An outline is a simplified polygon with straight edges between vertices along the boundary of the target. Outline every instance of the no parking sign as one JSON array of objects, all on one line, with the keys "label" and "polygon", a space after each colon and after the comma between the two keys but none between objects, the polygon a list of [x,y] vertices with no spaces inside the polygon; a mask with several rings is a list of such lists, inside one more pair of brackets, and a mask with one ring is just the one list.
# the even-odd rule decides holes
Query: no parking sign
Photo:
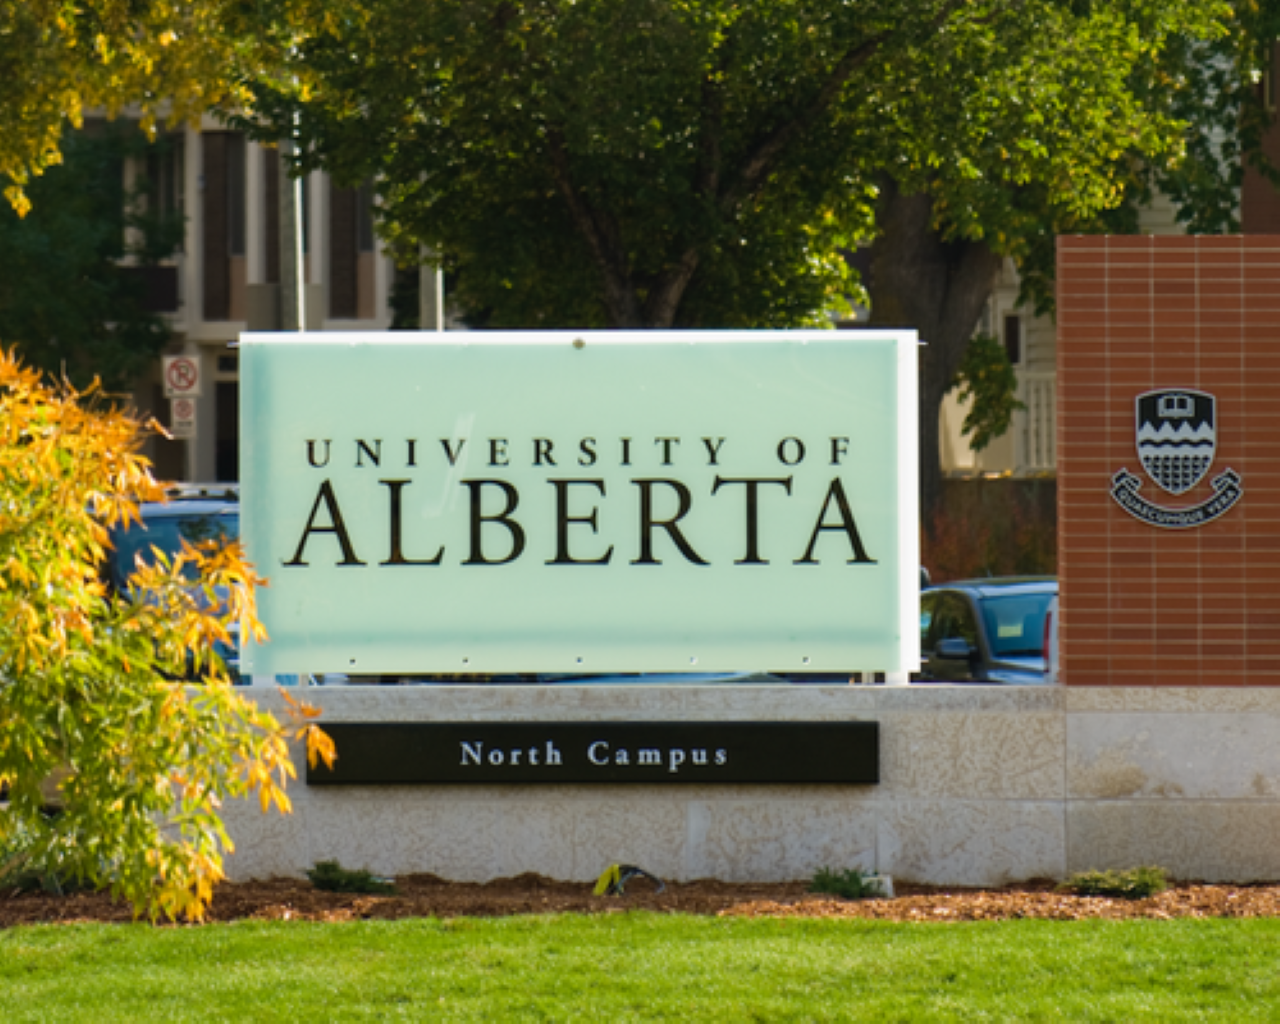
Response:
[{"label": "no parking sign", "polygon": [[194,398],[201,396],[201,381],[199,360],[197,356],[165,356],[163,360],[164,393],[167,398]]}]

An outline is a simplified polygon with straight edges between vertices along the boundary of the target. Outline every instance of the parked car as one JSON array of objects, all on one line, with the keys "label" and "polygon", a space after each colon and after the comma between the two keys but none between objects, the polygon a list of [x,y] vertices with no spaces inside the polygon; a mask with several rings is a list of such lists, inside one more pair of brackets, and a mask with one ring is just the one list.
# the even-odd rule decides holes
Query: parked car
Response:
[{"label": "parked car", "polygon": [[1046,663],[1046,683],[1057,684],[1059,680],[1059,606],[1058,597],[1054,596],[1046,613],[1044,631],[1044,644]]},{"label": "parked car", "polygon": [[172,556],[179,553],[183,539],[194,544],[202,541],[236,539],[239,535],[239,489],[233,484],[220,485],[186,485],[172,489],[167,502],[146,502],[139,505],[140,521],[112,531],[112,547],[107,560],[108,583],[117,591],[128,590],[139,555],[146,561],[152,561],[152,547]]},{"label": "parked car", "polygon": [[921,592],[921,682],[974,682],[1015,685],[1040,685],[1049,681],[1046,676],[1045,628],[1046,615],[1059,587],[1055,577],[1012,577],[956,581],[931,587]]},{"label": "parked car", "polygon": [[[166,502],[143,503],[139,506],[140,520],[112,531],[112,545],[106,564],[108,583],[114,589],[122,592],[128,589],[139,557],[146,563],[154,560],[153,547],[172,557],[180,551],[183,539],[193,544],[210,540],[233,540],[239,537],[239,486],[233,483],[178,485],[170,491]],[[234,645],[219,650],[237,682],[247,684],[251,679],[238,675],[238,649]],[[296,685],[301,678],[297,675],[280,675],[252,680],[277,685]]]}]

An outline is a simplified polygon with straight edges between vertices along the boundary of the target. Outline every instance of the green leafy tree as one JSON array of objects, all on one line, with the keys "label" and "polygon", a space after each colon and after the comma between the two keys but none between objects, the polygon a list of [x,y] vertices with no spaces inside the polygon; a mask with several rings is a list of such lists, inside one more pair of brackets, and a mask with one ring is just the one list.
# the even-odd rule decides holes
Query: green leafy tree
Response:
[{"label": "green leafy tree", "polygon": [[848,3],[790,0],[748,5],[722,0],[583,0],[569,5],[542,0],[344,0],[322,6],[328,20],[300,40],[276,79],[256,82],[250,122],[267,138],[299,133],[305,166],[323,166],[345,180],[382,179],[382,230],[408,262],[427,246],[458,276],[454,294],[473,324],[490,326],[715,327],[809,325],[858,290],[841,257],[858,242],[873,242],[870,292],[874,324],[917,328],[928,344],[922,357],[921,439],[926,513],[939,493],[936,415],[1005,256],[1026,262],[1042,297],[1050,292],[1045,260],[1055,233],[1122,222],[1127,202],[1176,169],[1199,207],[1211,206],[1232,154],[1206,145],[1209,121],[1237,130],[1248,86],[1217,93],[1253,69],[1275,5],[1186,0],[1122,0],[1108,4],[1054,0],[864,0]]},{"label": "green leafy tree", "polygon": [[141,203],[147,183],[140,180],[133,191],[124,189],[123,160],[167,144],[163,141],[150,144],[134,127],[98,124],[91,130],[70,133],[62,146],[65,161],[31,184],[28,194],[35,204],[25,219],[11,209],[0,207],[0,258],[6,270],[0,281],[0,337],[21,351],[26,362],[85,386],[98,376],[109,390],[128,386],[152,363],[172,335],[163,319],[147,309],[140,280],[121,262],[129,254],[142,263],[153,262],[176,249],[184,225],[179,217],[165,217]]},{"label": "green leafy tree", "polygon": [[845,79],[875,54],[878,14],[855,31],[856,16],[840,7],[824,18],[799,17],[785,5],[672,4],[658,0],[573,5],[379,2],[336,6],[330,26],[301,42],[278,90],[259,89],[254,111],[265,138],[293,133],[295,105],[289,82],[308,98],[298,128],[309,159],[354,182],[371,172],[382,178],[386,234],[408,262],[424,243],[444,253],[472,323],[493,326],[775,326],[813,322],[854,287],[841,252],[871,225],[868,185],[829,171],[855,143],[836,131],[829,115],[838,80],[814,107],[811,93],[829,71],[842,28],[861,42],[835,77]]},{"label": "green leafy tree", "polygon": [[[97,399],[97,392],[51,387],[5,352],[0,355],[0,781],[8,790],[8,806],[0,815],[0,851],[19,848],[22,859],[49,874],[109,887],[151,915],[200,917],[222,872],[223,855],[232,845],[219,817],[220,802],[256,792],[263,806],[289,810],[284,781],[292,776],[287,727],[236,693],[214,646],[230,643],[233,626],[261,637],[252,594],[257,578],[237,545],[186,547],[179,556],[139,567],[130,594],[108,594],[101,569],[110,527],[136,519],[138,500],[158,500],[163,493],[139,453],[141,424]],[[326,736],[304,723],[295,732],[313,755],[332,755]],[[46,814],[52,788],[59,813]]]},{"label": "green leafy tree", "polygon": [[[935,149],[928,160],[905,159],[886,171],[876,205],[877,234],[872,247],[870,292],[872,324],[915,326],[928,343],[921,360],[920,443],[924,522],[932,522],[941,491],[936,412],[960,369],[1002,259],[1013,258],[1020,272],[1024,299],[1040,314],[1053,312],[1056,236],[1063,233],[1129,233],[1138,229],[1138,210],[1159,189],[1172,198],[1189,231],[1236,231],[1239,188],[1246,159],[1274,179],[1275,173],[1262,154],[1262,136],[1272,120],[1257,85],[1280,29],[1280,3],[1243,0],[1231,4],[1053,5],[1028,24],[1044,45],[989,49],[979,61],[970,50],[929,69],[921,94],[948,97],[924,112]],[[966,108],[964,98],[987,92],[986,103]]]},{"label": "green leafy tree", "polygon": [[987,333],[973,336],[967,347],[955,380],[959,399],[971,403],[962,426],[962,433],[970,437],[970,445],[976,452],[985,449],[992,441],[1006,433],[1016,410],[1025,407],[1016,397],[1016,374],[1006,351],[997,339]]}]

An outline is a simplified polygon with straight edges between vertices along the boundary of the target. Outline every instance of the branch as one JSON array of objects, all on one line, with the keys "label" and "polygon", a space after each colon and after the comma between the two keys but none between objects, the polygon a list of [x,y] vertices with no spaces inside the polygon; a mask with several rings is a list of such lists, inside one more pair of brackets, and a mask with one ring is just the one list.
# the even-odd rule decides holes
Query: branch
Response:
[{"label": "branch", "polygon": [[[694,172],[694,192],[705,201],[713,201],[720,186],[721,143],[723,124],[723,96],[714,78],[709,77],[703,82],[700,132],[697,159]],[[695,243],[685,250],[677,263],[660,275],[649,290],[643,309],[645,325],[666,329],[674,324],[677,310],[701,259],[701,245]]]},{"label": "branch", "polygon": [[695,187],[697,194],[705,198],[713,197],[718,190],[720,181],[721,145],[723,125],[723,98],[720,90],[712,77],[703,82],[700,134],[698,156],[695,172]]},{"label": "branch", "polygon": [[547,133],[553,180],[566,203],[573,223],[588,245],[603,276],[605,304],[614,327],[641,326],[641,315],[616,228],[597,214],[573,185],[563,133],[559,128],[550,128]]},{"label": "branch", "polygon": [[644,308],[644,320],[647,327],[668,328],[674,325],[676,312],[700,261],[700,248],[691,246],[685,251],[676,265],[662,274],[650,289]]}]

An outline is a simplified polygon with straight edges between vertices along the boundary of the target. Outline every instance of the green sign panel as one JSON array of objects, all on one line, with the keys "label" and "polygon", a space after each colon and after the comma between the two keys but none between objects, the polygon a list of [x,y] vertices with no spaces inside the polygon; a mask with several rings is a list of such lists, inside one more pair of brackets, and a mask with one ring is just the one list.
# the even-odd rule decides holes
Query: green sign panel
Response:
[{"label": "green sign panel", "polygon": [[765,332],[245,334],[241,346],[241,456],[243,530],[250,556],[271,584],[258,595],[270,642],[245,650],[242,669],[255,672],[437,673],[913,670],[918,667],[916,339],[910,332]]}]

